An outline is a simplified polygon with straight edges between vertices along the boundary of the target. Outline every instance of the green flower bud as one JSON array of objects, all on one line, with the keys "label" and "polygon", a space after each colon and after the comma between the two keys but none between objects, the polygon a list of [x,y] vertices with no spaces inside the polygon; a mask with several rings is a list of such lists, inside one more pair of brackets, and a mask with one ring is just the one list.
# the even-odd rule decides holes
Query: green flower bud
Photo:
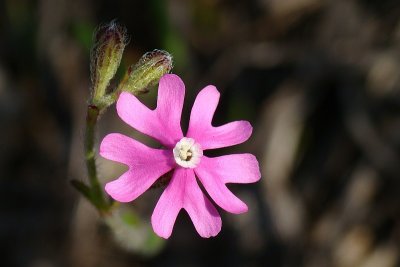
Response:
[{"label": "green flower bud", "polygon": [[136,65],[130,67],[125,78],[121,83],[117,91],[126,91],[130,92],[135,95],[136,95],[148,92],[148,88],[157,84],[160,78],[165,74],[170,72],[172,68],[172,56],[168,52],[161,50],[153,50],[153,51],[145,53]]},{"label": "green flower bud", "polygon": [[110,22],[110,23],[100,27],[94,34],[94,45],[91,52],[91,66],[90,64],[92,87],[92,103],[101,106],[105,100],[106,89],[109,85],[110,81],[114,76],[120,64],[124,49],[128,42],[127,31],[125,27],[116,23],[115,21]]}]

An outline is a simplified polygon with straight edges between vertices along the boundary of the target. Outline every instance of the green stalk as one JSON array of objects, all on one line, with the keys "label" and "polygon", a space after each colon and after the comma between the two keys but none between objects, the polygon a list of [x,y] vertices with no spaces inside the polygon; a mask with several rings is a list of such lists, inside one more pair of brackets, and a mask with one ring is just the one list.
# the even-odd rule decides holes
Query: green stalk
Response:
[{"label": "green stalk", "polygon": [[90,186],[90,200],[96,207],[100,213],[107,213],[111,206],[111,204],[108,199],[105,198],[101,185],[98,179],[95,159],[96,159],[95,141],[96,125],[99,117],[100,111],[96,106],[92,105],[88,105],[87,111],[84,148],[86,165],[89,178]]}]

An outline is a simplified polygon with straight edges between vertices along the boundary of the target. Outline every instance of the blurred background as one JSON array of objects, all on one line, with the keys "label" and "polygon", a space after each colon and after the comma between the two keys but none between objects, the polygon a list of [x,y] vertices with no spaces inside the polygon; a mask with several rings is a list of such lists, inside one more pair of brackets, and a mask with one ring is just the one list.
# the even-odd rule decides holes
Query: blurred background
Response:
[{"label": "blurred background", "polygon": [[[0,0],[0,250],[3,266],[51,267],[56,266],[225,266],[389,267],[400,266],[400,4],[398,0],[190,0],[108,1],[48,0]],[[89,55],[93,32],[99,24],[114,20],[126,26],[130,35],[130,42],[125,51],[121,68],[122,72],[139,59],[143,53],[156,48],[168,50],[174,57],[174,73],[181,76],[187,87],[182,126],[186,128],[189,112],[197,92],[208,84],[215,84],[221,93],[221,101],[214,120],[216,125],[239,119],[249,120],[255,129],[252,138],[244,144],[216,151],[212,155],[245,152],[255,153],[260,163],[263,177],[259,183],[229,187],[249,205],[249,213],[234,215],[221,211],[223,222],[222,232],[215,238],[205,240],[199,237],[186,213],[181,211],[171,237],[157,253],[146,254],[129,251],[119,244],[100,220],[96,212],[70,185],[70,179],[87,180],[82,151],[85,110],[90,88]],[[154,144],[119,120],[113,107],[100,120],[98,141],[109,132],[123,132],[149,144]],[[150,190],[127,207],[137,210],[145,225],[150,225],[150,216],[162,190]],[[98,159],[103,182],[116,179],[125,169],[114,162]],[[141,99],[150,106],[155,106],[156,88]]]}]

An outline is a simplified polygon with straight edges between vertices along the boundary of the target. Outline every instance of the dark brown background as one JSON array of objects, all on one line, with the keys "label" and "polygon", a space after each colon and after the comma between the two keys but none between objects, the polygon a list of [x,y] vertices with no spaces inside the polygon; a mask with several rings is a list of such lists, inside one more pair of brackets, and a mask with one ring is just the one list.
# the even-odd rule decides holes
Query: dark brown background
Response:
[{"label": "dark brown background", "polygon": [[[0,249],[2,266],[290,266],[384,267],[399,266],[400,224],[400,3],[395,0],[248,0],[231,1],[195,0],[148,1],[1,0],[0,8]],[[215,84],[223,94],[215,120],[217,124],[239,119],[248,119],[254,126],[254,136],[245,144],[215,152],[216,155],[241,151],[255,153],[260,161],[263,177],[260,183],[233,187],[233,191],[249,204],[250,212],[237,216],[223,212],[223,228],[218,237],[208,240],[199,238],[185,213],[179,216],[172,236],[160,254],[148,258],[121,250],[101,225],[95,212],[69,185],[69,179],[86,180],[82,152],[82,136],[85,106],[89,91],[89,53],[92,33],[96,25],[116,19],[128,28],[132,39],[124,54],[123,69],[135,62],[144,52],[157,48],[164,49],[173,54],[176,63],[173,72],[182,77],[187,87],[184,126],[196,93],[207,84]],[[101,119],[99,138],[112,131],[131,132],[117,117],[113,108]],[[155,189],[130,205],[138,208],[147,224],[160,192]],[[104,181],[115,178],[121,171],[112,162],[100,161],[99,166]],[[157,92],[153,91],[143,99],[152,106]]]}]

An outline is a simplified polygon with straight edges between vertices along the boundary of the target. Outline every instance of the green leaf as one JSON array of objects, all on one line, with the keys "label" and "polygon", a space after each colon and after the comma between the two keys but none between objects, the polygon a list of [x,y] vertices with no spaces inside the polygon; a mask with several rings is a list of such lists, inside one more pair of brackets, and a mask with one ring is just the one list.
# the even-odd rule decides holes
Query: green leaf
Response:
[{"label": "green leaf", "polygon": [[91,202],[93,202],[92,197],[91,190],[89,186],[88,186],[84,183],[75,179],[70,181],[71,185],[84,196]]}]

